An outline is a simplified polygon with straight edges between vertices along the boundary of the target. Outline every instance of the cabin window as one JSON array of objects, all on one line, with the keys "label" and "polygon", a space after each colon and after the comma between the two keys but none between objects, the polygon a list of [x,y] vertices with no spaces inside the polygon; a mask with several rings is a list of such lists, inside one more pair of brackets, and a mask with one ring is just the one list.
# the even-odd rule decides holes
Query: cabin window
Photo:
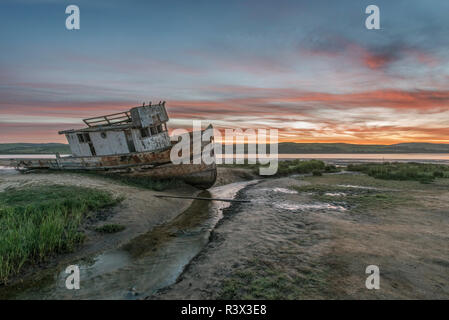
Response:
[{"label": "cabin window", "polygon": [[87,142],[91,142],[90,136],[89,133],[84,133],[84,141]]},{"label": "cabin window", "polygon": [[101,132],[101,136],[104,140],[105,138],[106,140],[107,136],[106,132]]},{"label": "cabin window", "polygon": [[80,143],[86,143],[91,141],[90,137],[88,133],[80,133],[82,134],[77,134],[78,139]]},{"label": "cabin window", "polygon": [[141,130],[140,128],[140,133],[142,138],[149,137],[150,135],[148,128],[142,128]]},{"label": "cabin window", "polygon": [[84,143],[85,142],[84,139],[84,135],[82,134],[77,134],[78,139],[80,143]]},{"label": "cabin window", "polygon": [[160,123],[157,127],[157,129],[158,133],[159,133],[163,132],[162,127],[162,126]]},{"label": "cabin window", "polygon": [[156,127],[150,127],[151,132],[151,136],[152,135],[158,134],[157,133]]}]

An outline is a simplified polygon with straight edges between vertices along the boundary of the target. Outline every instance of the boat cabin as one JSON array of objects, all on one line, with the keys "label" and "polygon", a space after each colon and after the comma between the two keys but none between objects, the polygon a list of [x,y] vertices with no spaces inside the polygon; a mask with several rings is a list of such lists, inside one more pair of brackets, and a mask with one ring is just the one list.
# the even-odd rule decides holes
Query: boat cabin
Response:
[{"label": "boat cabin", "polygon": [[149,152],[163,150],[169,148],[171,144],[167,129],[168,116],[165,107],[165,102],[160,102],[159,104],[138,106],[124,112],[86,119],[83,120],[87,127],[82,129],[75,130],[75,129],[60,131],[59,134],[65,134],[71,149],[73,156],[83,157],[86,156],[101,156],[132,153],[135,152]]}]

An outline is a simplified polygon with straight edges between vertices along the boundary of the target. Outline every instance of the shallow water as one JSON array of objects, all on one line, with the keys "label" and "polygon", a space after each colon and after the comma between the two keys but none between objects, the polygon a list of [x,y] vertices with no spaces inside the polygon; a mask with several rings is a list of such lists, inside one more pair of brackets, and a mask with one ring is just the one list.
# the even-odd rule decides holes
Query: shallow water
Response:
[{"label": "shallow water", "polygon": [[293,190],[286,188],[277,187],[275,188],[263,188],[259,190],[262,190],[270,192],[282,193],[289,194],[295,194],[299,193],[295,190]]},{"label": "shallow water", "polygon": [[275,203],[274,205],[279,208],[288,210],[297,211],[309,211],[307,212],[314,211],[328,210],[335,211],[344,211],[348,210],[345,207],[338,205],[326,203],[317,202],[311,203],[306,203],[306,204],[294,202],[285,202],[285,201],[281,203]]},{"label": "shallow water", "polygon": [[[396,161],[407,161],[430,162],[442,162],[449,163],[449,153],[387,153],[381,154],[377,153],[367,154],[360,153],[328,154],[322,154],[278,154],[278,159],[284,160],[291,159],[309,159],[332,160],[339,160],[343,162],[350,160],[354,160],[358,162],[373,162]],[[249,154],[251,155],[224,155],[224,158],[246,158],[251,157],[255,159],[256,155]],[[269,158],[269,156],[262,156],[262,158]]]},{"label": "shallow water", "polygon": [[[20,285],[11,288],[0,290],[0,296],[12,299],[135,299],[142,298],[151,294],[162,288],[174,283],[190,260],[197,255],[208,242],[210,233],[222,216],[222,209],[230,205],[226,202],[195,200],[188,209],[169,223],[156,227],[149,232],[137,237],[121,248],[107,251],[90,259],[70,262],[80,267],[80,290],[68,290],[65,286],[67,275],[64,266],[45,271],[43,276],[35,282],[31,279]],[[253,182],[240,182],[214,188],[202,192],[199,196],[210,197],[233,198],[240,189]]]},{"label": "shallow water", "polygon": [[340,192],[328,192],[324,193],[325,196],[338,197],[342,197],[346,196],[346,193]]},{"label": "shallow water", "polygon": [[6,175],[15,174],[19,174],[19,173],[15,168],[3,166],[0,166],[0,175]]},{"label": "shallow water", "polygon": [[[374,162],[395,161],[442,162],[449,163],[449,153],[409,153],[377,154],[347,153],[345,154],[278,154],[277,158],[281,160],[294,159],[311,159],[334,160],[354,160]],[[55,158],[55,154],[18,154],[4,155],[0,154],[0,159],[21,158]],[[241,155],[231,154],[221,156],[217,155],[217,161],[224,162],[223,158],[239,158],[237,159],[252,157],[254,158],[258,155]],[[66,154],[61,155],[61,157],[71,156]],[[263,158],[270,158],[267,156],[260,156]]]},{"label": "shallow water", "polygon": [[[54,154],[11,154],[3,155],[5,154],[0,154],[0,159],[13,159],[17,158],[24,159],[36,158],[47,159],[52,159],[56,158],[56,155]],[[71,155],[66,154],[62,154],[61,157],[67,157]]]},{"label": "shallow water", "polygon": [[373,187],[364,186],[354,185],[344,184],[340,184],[336,186],[346,188],[352,189],[356,189],[373,190],[380,190],[379,188]]}]

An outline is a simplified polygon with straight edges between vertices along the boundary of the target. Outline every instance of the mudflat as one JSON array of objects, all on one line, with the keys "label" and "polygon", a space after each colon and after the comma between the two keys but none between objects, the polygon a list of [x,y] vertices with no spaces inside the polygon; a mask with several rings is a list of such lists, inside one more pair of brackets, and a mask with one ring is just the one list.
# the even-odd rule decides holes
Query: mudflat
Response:
[{"label": "mudflat", "polygon": [[[449,251],[448,247],[449,197],[449,179],[439,179],[425,184],[414,181],[396,181],[376,179],[359,173],[342,172],[319,176],[303,175],[255,180],[239,191],[236,198],[251,200],[251,203],[234,203],[223,209],[223,216],[215,226],[201,251],[190,261],[174,283],[148,296],[143,293],[136,298],[162,299],[449,299]],[[87,187],[107,191],[116,197],[124,197],[123,201],[104,215],[103,219],[92,221],[84,231],[87,239],[73,252],[52,258],[45,264],[36,266],[19,275],[12,283],[32,278],[38,281],[60,266],[87,257],[134,245],[131,251],[158,252],[158,243],[164,243],[164,234],[180,241],[199,230],[194,219],[208,219],[209,214],[202,203],[192,206],[192,200],[153,197],[159,192],[115,182],[105,178],[72,173],[32,174],[15,174],[10,171],[0,175],[0,190],[33,186],[56,185]],[[217,184],[229,189],[228,184],[256,178],[251,170],[239,168],[219,168]],[[377,265],[380,271],[380,290],[368,290],[364,284],[369,275],[365,272],[368,265]],[[184,184],[179,184],[164,190],[164,194],[196,196],[200,191]],[[121,232],[106,234],[95,232],[94,228],[106,222],[126,227]],[[125,274],[115,272],[108,275],[126,287],[133,285]],[[136,264],[148,273],[140,281],[154,277],[145,265],[146,260],[138,258]],[[220,188],[215,188],[216,197],[220,195]],[[123,297],[119,290],[116,297]]]},{"label": "mudflat", "polygon": [[[439,179],[428,185],[413,181],[392,181],[375,179],[362,174],[348,174],[344,173],[305,177],[301,176],[263,180],[240,191],[237,198],[250,199],[252,203],[237,203],[224,210],[224,217],[213,231],[209,244],[188,266],[175,284],[148,298],[151,299],[449,299],[449,236],[447,232],[449,223],[449,180]],[[380,271],[380,290],[368,290],[364,284],[368,276],[365,272],[368,265],[377,265]]]},{"label": "mudflat", "polygon": [[[159,198],[154,196],[162,192],[137,186],[104,176],[78,173],[39,172],[27,174],[21,174],[13,170],[3,169],[0,173],[0,192],[8,190],[26,190],[30,188],[61,187],[67,188],[74,187],[88,188],[94,190],[106,191],[114,198],[119,198],[123,199],[117,206],[98,212],[93,212],[83,223],[80,230],[84,236],[84,241],[73,250],[67,252],[49,256],[42,262],[36,263],[30,262],[16,274],[8,278],[7,287],[12,287],[18,284],[24,283],[28,284],[41,283],[41,279],[51,277],[62,268],[74,262],[100,255],[105,252],[129,246],[132,241],[153,230],[156,238],[162,233],[156,231],[161,226],[171,226],[170,222],[178,221],[174,219],[191,207],[193,200],[187,199]],[[234,182],[246,180],[252,176],[244,170],[220,168],[217,186]],[[173,182],[163,190],[163,194],[174,195],[195,196],[199,194],[200,190],[181,182]],[[0,295],[7,297],[12,293],[18,292],[22,289],[9,290],[2,285]],[[108,230],[114,227],[118,231],[108,232],[97,232],[103,227]],[[150,251],[156,249],[151,247],[145,249]],[[193,216],[201,215],[200,211]],[[207,215],[207,207],[203,210]]]}]

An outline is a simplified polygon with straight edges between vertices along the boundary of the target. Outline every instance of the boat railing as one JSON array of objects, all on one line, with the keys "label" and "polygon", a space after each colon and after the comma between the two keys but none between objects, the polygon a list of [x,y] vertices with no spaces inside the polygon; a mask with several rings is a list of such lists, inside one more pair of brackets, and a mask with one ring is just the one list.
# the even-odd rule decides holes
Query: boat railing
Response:
[{"label": "boat railing", "polygon": [[91,118],[83,119],[83,122],[89,127],[93,127],[109,125],[115,125],[132,122],[130,111],[125,111],[127,112],[123,112],[112,114],[96,117]]}]

